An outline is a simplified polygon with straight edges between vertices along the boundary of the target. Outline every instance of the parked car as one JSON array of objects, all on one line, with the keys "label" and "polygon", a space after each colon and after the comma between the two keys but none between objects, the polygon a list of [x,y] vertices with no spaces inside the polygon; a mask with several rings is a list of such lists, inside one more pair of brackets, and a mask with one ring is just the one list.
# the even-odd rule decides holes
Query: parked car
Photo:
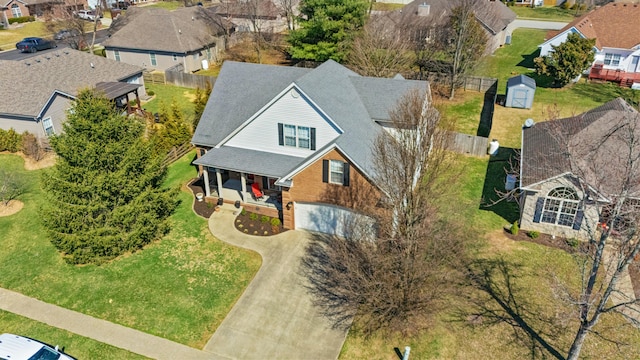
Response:
[{"label": "parked car", "polygon": [[54,38],[56,40],[62,40],[80,35],[80,31],[76,29],[63,29],[55,33]]},{"label": "parked car", "polygon": [[57,47],[57,44],[53,41],[41,38],[35,37],[29,37],[24,39],[16,44],[16,48],[22,52],[35,52],[39,50],[51,49]]},{"label": "parked car", "polygon": [[86,20],[94,21],[96,18],[96,13],[92,10],[80,10],[76,12],[75,15],[79,18]]},{"label": "parked car", "polygon": [[5,333],[5,334],[0,335],[0,359],[21,360],[50,360],[75,360],[74,358],[64,353],[58,349],[58,346],[53,347],[35,340],[25,337],[17,335]]}]

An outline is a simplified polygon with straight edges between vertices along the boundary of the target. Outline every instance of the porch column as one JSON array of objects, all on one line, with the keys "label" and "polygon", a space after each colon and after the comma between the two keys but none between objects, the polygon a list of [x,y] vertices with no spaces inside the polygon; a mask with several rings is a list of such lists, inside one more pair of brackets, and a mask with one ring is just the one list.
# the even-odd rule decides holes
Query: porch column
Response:
[{"label": "porch column", "polygon": [[135,97],[137,106],[139,110],[142,110],[140,99],[138,92],[138,89],[136,89],[134,93],[135,93]]},{"label": "porch column", "polygon": [[241,187],[242,193],[241,195],[243,202],[246,202],[246,199],[245,199],[247,191],[246,186],[246,173],[242,172],[240,173],[241,179]]},{"label": "porch column", "polygon": [[205,194],[206,196],[210,196],[211,192],[210,190],[209,177],[209,171],[207,167],[204,172],[203,170],[205,190]]},{"label": "porch column", "polygon": [[223,197],[222,188],[223,190],[222,183],[222,170],[220,169],[216,169],[217,188],[218,192],[218,197],[221,198]]},{"label": "porch column", "polygon": [[129,95],[128,97],[129,93],[125,94],[126,100],[126,104],[127,114],[131,114],[132,113],[131,108],[129,101]]}]

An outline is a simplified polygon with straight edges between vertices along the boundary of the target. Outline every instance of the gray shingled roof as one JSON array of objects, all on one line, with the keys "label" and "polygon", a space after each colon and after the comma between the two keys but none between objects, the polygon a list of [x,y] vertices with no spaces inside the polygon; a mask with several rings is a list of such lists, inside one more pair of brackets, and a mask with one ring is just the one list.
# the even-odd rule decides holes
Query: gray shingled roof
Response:
[{"label": "gray shingled roof", "polygon": [[293,168],[301,163],[302,159],[298,157],[270,153],[228,146],[221,146],[223,147],[210,149],[207,153],[200,158],[194,161],[195,164],[208,166],[241,172],[247,172],[277,178],[284,176]]},{"label": "gray shingled roof", "polygon": [[378,119],[388,119],[388,113],[398,99],[410,89],[418,88],[426,92],[429,82],[398,79],[390,79],[363,77],[330,59],[315,69],[311,69],[232,62],[227,61],[223,65],[213,91],[192,140],[193,144],[212,147],[217,145],[283,90],[294,83],[345,132],[334,141],[336,145],[366,173],[371,176],[374,172],[371,158],[373,141],[382,129],[374,121]]},{"label": "gray shingled roof", "polygon": [[[455,5],[455,1],[449,0],[415,0],[393,13],[399,18],[395,21],[400,25],[407,25],[425,22],[435,25],[442,24],[447,21],[452,9]],[[515,20],[516,14],[504,4],[500,1],[475,0],[474,8],[476,19],[486,27],[491,33],[496,34],[506,28],[509,24]],[[425,16],[418,16],[418,7],[423,4],[429,5],[429,15]]]},{"label": "gray shingled roof", "polygon": [[[604,138],[610,132],[613,127],[628,126],[630,122],[640,122],[637,111],[620,98],[618,98],[577,116],[538,123],[531,127],[523,129],[523,135],[521,155],[521,165],[522,169],[521,187],[528,187],[544,180],[569,172],[573,172],[579,168],[582,176],[588,177],[587,181],[592,184],[598,183],[601,188],[603,183],[602,176],[611,178],[604,187],[605,191],[615,186],[615,176],[610,176],[606,169],[616,168],[615,152],[619,154],[625,148],[615,141],[614,137]],[[602,163],[597,175],[588,170],[593,164],[588,165],[586,162],[592,163],[594,160]],[[640,124],[634,124],[635,131],[640,131]],[[604,145],[595,146],[601,142]]]},{"label": "gray shingled roof", "polygon": [[[217,35],[223,34],[224,30],[219,26],[224,20],[210,10],[200,6],[181,8],[171,11],[160,8],[130,8],[124,16],[115,23],[113,27],[117,29],[103,44],[106,48],[115,48],[145,50],[151,51],[179,53],[183,54],[202,49],[215,43]],[[211,21],[213,17],[217,21]]]},{"label": "gray shingled roof", "polygon": [[29,58],[28,60],[14,61],[0,60],[0,113],[36,117],[55,90],[75,96],[80,89],[94,87],[98,82],[119,81],[140,74],[143,69],[137,66],[112,60],[71,49],[64,49]]},{"label": "gray shingled roof", "polygon": [[522,84],[530,88],[535,89],[536,89],[536,83],[534,79],[524,75],[519,75],[512,77],[507,80],[507,88],[509,88],[513,86],[521,85]]}]

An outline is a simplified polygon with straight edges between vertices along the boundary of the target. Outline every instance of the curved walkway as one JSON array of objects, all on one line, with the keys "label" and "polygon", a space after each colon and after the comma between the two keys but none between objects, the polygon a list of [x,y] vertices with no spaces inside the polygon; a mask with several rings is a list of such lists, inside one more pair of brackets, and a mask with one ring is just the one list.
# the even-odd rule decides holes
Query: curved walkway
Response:
[{"label": "curved walkway", "polygon": [[255,277],[205,347],[204,350],[232,359],[337,359],[346,336],[346,331],[332,329],[328,321],[317,314],[311,302],[311,298],[304,287],[304,279],[299,273],[300,260],[308,241],[308,233],[291,230],[275,236],[267,237],[257,237],[243,234],[235,229],[233,207],[225,204],[220,211],[213,214],[209,220],[209,229],[215,237],[230,244],[258,252],[262,257],[263,263]]}]

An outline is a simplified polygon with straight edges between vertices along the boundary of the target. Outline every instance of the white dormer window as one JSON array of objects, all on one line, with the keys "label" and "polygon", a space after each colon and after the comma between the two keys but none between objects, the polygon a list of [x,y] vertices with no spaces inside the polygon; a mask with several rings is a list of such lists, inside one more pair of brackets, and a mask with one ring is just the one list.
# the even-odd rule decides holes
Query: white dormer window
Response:
[{"label": "white dormer window", "polygon": [[279,146],[285,146],[296,147],[305,149],[316,150],[315,128],[303,126],[299,126],[279,123],[278,128]]}]

